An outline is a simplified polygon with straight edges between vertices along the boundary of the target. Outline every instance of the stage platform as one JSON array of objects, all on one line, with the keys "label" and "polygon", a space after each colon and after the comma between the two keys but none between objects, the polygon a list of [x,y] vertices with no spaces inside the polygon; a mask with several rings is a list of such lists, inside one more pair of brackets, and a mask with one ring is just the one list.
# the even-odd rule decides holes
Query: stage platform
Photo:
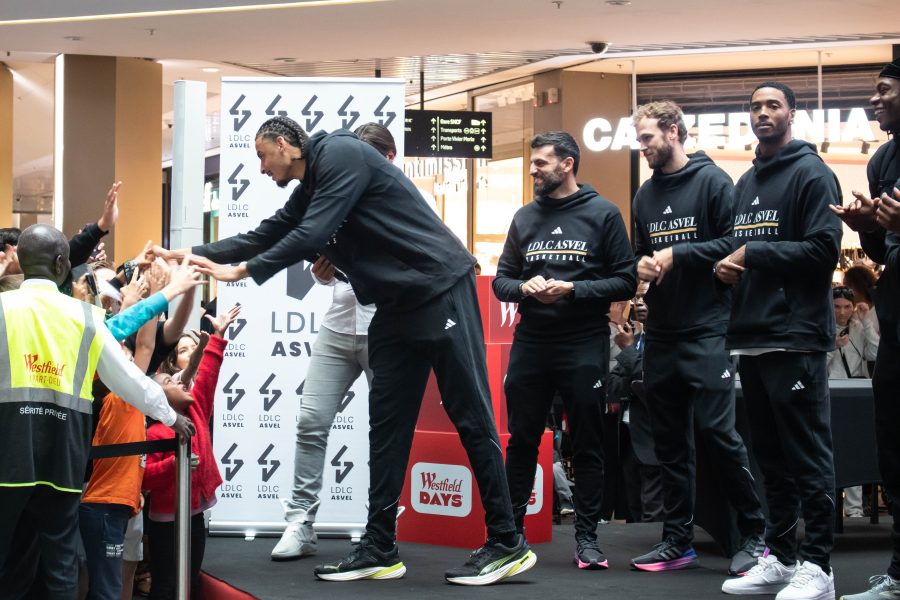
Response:
[{"label": "stage platform", "polygon": [[[629,569],[629,558],[647,551],[659,538],[660,524],[602,524],[598,529],[601,546],[609,559],[611,569],[604,571],[580,571],[573,566],[574,533],[570,519],[554,527],[553,542],[533,546],[539,561],[530,571],[499,584],[477,589],[447,584],[443,578],[444,569],[465,562],[468,552],[458,549],[408,543],[400,544],[400,554],[408,570],[405,578],[388,581],[361,581],[340,583],[317,581],[312,573],[314,565],[341,559],[349,550],[349,540],[320,539],[318,554],[289,562],[272,562],[268,556],[277,539],[259,538],[249,542],[239,538],[215,537],[208,539],[204,564],[205,571],[263,600],[295,600],[299,598],[387,600],[402,598],[447,598],[520,599],[573,600],[581,598],[695,600],[707,598],[725,598],[720,589],[729,562],[704,530],[697,529],[695,548],[700,556],[700,566],[694,569],[659,573],[634,572]],[[837,597],[866,589],[869,576],[885,572],[890,558],[890,517],[883,516],[880,524],[872,525],[868,519],[844,519],[845,531],[837,536],[832,562],[835,573]]]}]

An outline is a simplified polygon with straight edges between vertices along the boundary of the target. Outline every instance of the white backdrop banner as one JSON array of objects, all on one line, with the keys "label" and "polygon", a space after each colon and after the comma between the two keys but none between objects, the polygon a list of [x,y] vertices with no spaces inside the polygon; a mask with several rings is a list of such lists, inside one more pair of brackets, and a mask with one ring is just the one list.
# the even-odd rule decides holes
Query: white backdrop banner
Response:
[{"label": "white backdrop banner", "polygon": [[[280,532],[284,525],[281,498],[291,497],[296,424],[312,347],[332,297],[332,288],[314,284],[309,264],[301,261],[258,287],[251,279],[218,285],[218,310],[223,311],[238,301],[242,306],[241,318],[232,326],[218,385],[214,421],[214,449],[224,481],[211,514],[211,533],[251,535]],[[285,115],[295,120],[310,134],[320,130],[353,129],[367,122],[380,122],[392,132],[398,147],[398,161],[402,161],[404,133],[404,80],[387,79],[222,78],[219,238],[251,230],[285,204],[293,186],[281,190],[268,176],[260,173],[254,137],[261,123],[275,115]],[[358,536],[362,531],[367,517],[368,465],[368,391],[365,377],[360,377],[342,402],[329,436],[321,498],[316,527],[319,532]]]}]

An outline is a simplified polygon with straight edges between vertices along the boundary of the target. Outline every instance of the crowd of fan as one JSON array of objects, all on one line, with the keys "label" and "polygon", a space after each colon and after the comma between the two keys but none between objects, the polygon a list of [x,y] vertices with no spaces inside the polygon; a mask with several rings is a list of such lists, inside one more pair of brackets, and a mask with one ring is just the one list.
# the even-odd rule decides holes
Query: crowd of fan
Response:
[{"label": "crowd of fan", "polygon": [[[208,332],[188,328],[195,304],[195,291],[202,279],[192,266],[165,261],[154,255],[150,242],[138,255],[116,267],[107,258],[101,238],[115,225],[119,215],[117,201],[120,182],[109,190],[102,217],[69,240],[72,274],[59,290],[85,302],[104,309],[108,326],[125,356],[162,387],[169,405],[179,414],[190,418],[197,430],[191,440],[192,497],[191,546],[192,597],[202,597],[199,587],[199,570],[203,559],[205,532],[202,512],[215,504],[215,490],[222,481],[213,455],[209,427],[216,385],[226,343],[224,333],[240,312],[238,305],[218,316],[206,315]],[[153,598],[175,598],[175,567],[174,549],[175,457],[171,451],[94,459],[88,465],[78,518],[81,537],[79,597],[114,600],[131,598],[134,587]],[[96,377],[93,386],[93,447],[176,437],[174,429],[148,417],[115,394]],[[11,596],[40,598],[48,594],[43,576],[38,576],[41,560],[37,534],[24,519],[16,530],[12,553],[0,579],[0,584]],[[18,289],[26,277],[19,265],[16,249],[21,231],[15,228],[0,229],[0,292]],[[147,567],[136,577],[139,563]]]}]

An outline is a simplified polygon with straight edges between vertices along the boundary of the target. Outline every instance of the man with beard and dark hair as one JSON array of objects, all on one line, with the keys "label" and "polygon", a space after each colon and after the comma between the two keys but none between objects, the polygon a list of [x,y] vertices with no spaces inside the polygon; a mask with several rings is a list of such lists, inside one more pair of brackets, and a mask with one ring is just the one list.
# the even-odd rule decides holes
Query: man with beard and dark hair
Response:
[{"label": "man with beard and dark hair", "polygon": [[610,302],[632,298],[636,285],[633,257],[620,211],[588,185],[576,183],[580,151],[572,136],[561,131],[538,134],[531,142],[531,175],[534,180],[535,200],[517,211],[511,224],[493,284],[494,294],[502,301],[518,302],[521,319],[516,328],[505,382],[510,440],[507,449],[506,468],[517,531],[521,532],[534,481],[539,444],[555,392],[562,396],[571,433],[575,479],[575,564],[582,569],[608,568],[608,562],[597,542],[596,529],[600,516],[603,485],[602,415],[605,399],[604,383],[609,363],[609,331],[607,315]]},{"label": "man with beard and dark hair", "polygon": [[[251,277],[260,284],[288,266],[321,253],[348,277],[360,304],[375,304],[377,309],[368,330],[369,361],[374,377],[369,396],[370,483],[366,533],[344,560],[314,568],[315,576],[328,581],[401,578],[406,572],[395,542],[396,518],[418,412],[431,369],[435,372],[445,409],[457,429],[473,470],[484,508],[488,540],[461,566],[444,573],[450,583],[483,586],[526,571],[537,561],[523,536],[516,533],[488,385],[482,324],[475,290],[474,258],[428,206],[410,180],[373,147],[344,130],[308,136],[296,122],[286,117],[275,117],[263,122],[254,139],[261,170],[281,187],[300,179],[285,206],[252,231],[188,250],[170,251],[154,249],[166,258],[192,252],[200,270],[224,282]],[[213,262],[247,261],[231,267]]]},{"label": "man with beard and dark hair", "polygon": [[[829,207],[841,204],[839,182],[810,143],[792,139],[791,127],[796,107],[793,91],[779,82],[765,82],[753,91],[750,102],[751,127],[759,142],[752,168],[741,177],[734,190],[732,253],[714,265],[713,272],[724,283],[734,286],[731,317],[726,336],[726,347],[740,357],[739,372],[746,401],[754,455],[764,476],[768,516],[765,541],[770,550],[744,577],[724,581],[722,592],[733,594],[777,593],[776,600],[834,600],[834,579],[830,565],[835,513],[830,406],[826,354],[835,347],[831,279],[839,256],[842,226]],[[801,515],[805,523],[805,536],[797,548],[796,530]]]},{"label": "man with beard and dark hair", "polygon": [[657,459],[661,464],[665,514],[661,541],[650,552],[631,560],[633,569],[656,571],[685,568],[698,560],[692,547],[696,468],[695,433],[705,441],[729,502],[735,510],[742,540],[728,570],[731,575],[743,574],[754,566],[766,548],[763,539],[765,520],[750,470],[746,447],[735,427],[734,363],[724,345],[730,307],[728,288],[709,275],[713,264],[730,250],[732,179],[701,150],[688,156],[683,147],[688,132],[680,109],[674,102],[664,101],[641,105],[633,116],[642,152],[654,173],[636,193],[633,206],[637,268],[640,280],[652,282],[645,298],[649,309],[646,338],[644,385]]},{"label": "man with beard and dark hair", "polygon": [[858,594],[843,596],[843,600],[878,600],[900,596],[900,436],[897,431],[900,420],[900,405],[897,401],[897,390],[900,386],[900,372],[897,368],[900,357],[900,241],[900,140],[900,57],[882,68],[875,82],[875,93],[870,100],[880,127],[892,137],[881,146],[869,161],[867,169],[870,196],[854,191],[855,200],[843,209],[835,208],[835,212],[852,228],[859,232],[863,249],[869,257],[885,266],[876,288],[875,303],[881,336],[873,377],[876,435],[882,480],[891,503],[894,520],[892,535],[893,554],[886,574],[870,578],[871,589]]}]

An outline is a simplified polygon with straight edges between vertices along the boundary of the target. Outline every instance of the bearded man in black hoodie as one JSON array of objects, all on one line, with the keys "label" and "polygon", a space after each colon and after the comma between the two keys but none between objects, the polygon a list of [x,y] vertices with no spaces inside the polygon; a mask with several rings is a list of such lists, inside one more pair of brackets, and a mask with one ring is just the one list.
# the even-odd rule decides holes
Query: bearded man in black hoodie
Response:
[{"label": "bearded man in black hoodie", "polygon": [[535,200],[517,211],[510,226],[492,289],[499,300],[518,302],[521,319],[516,328],[505,385],[511,437],[507,449],[506,468],[517,531],[524,532],[523,523],[534,480],[539,445],[555,391],[561,394],[571,431],[575,477],[575,564],[582,569],[605,569],[609,565],[597,542],[596,529],[600,517],[603,483],[602,413],[604,406],[604,384],[609,362],[609,331],[607,315],[610,302],[632,298],[636,285],[633,255],[619,210],[590,186],[575,182],[581,152],[572,136],[564,132],[549,132],[537,135],[531,142],[531,175],[534,180]]},{"label": "bearded man in black hoodie", "polygon": [[631,560],[633,569],[657,571],[685,568],[698,560],[692,543],[696,466],[694,431],[706,441],[730,504],[735,508],[742,540],[729,569],[730,574],[743,574],[755,565],[765,549],[763,538],[765,520],[750,470],[745,443],[735,430],[734,363],[724,345],[730,309],[730,289],[710,276],[712,265],[730,251],[732,179],[701,150],[688,156],[683,147],[687,131],[680,108],[672,102],[663,101],[640,106],[633,117],[642,151],[654,173],[640,188],[634,198],[635,244],[638,276],[652,283],[645,298],[649,308],[644,363],[644,382],[656,453],[661,465],[665,516],[661,541],[650,552]]},{"label": "bearded man in black hoodie", "polygon": [[[714,273],[724,283],[734,285],[731,317],[725,345],[740,358],[739,371],[746,401],[755,457],[764,475],[768,515],[765,540],[771,552],[743,577],[726,581],[721,589],[727,594],[757,594],[778,592],[776,600],[834,600],[834,581],[830,566],[835,510],[830,408],[826,353],[834,348],[835,317],[831,308],[831,276],[838,260],[842,228],[829,206],[840,205],[840,190],[834,173],[826,166],[812,145],[792,138],[791,126],[796,106],[793,92],[783,84],[768,81],[755,88],[750,101],[751,128],[759,140],[753,167],[741,177],[734,190],[733,252],[714,266]],[[805,536],[797,549],[796,530],[801,515],[805,522]]]},{"label": "bearded man in black hoodie", "polygon": [[891,562],[886,574],[871,577],[871,589],[858,594],[844,596],[842,600],[873,600],[900,595],[900,436],[898,430],[900,411],[897,394],[900,383],[900,312],[898,301],[900,297],[900,137],[900,57],[883,67],[875,83],[875,93],[870,100],[881,129],[893,137],[879,148],[868,163],[869,196],[854,191],[855,200],[844,209],[834,208],[835,212],[852,228],[860,233],[861,246],[869,257],[886,267],[876,286],[875,301],[881,336],[873,379],[876,419],[876,434],[881,475],[892,505],[894,520],[892,535],[893,552]]}]

